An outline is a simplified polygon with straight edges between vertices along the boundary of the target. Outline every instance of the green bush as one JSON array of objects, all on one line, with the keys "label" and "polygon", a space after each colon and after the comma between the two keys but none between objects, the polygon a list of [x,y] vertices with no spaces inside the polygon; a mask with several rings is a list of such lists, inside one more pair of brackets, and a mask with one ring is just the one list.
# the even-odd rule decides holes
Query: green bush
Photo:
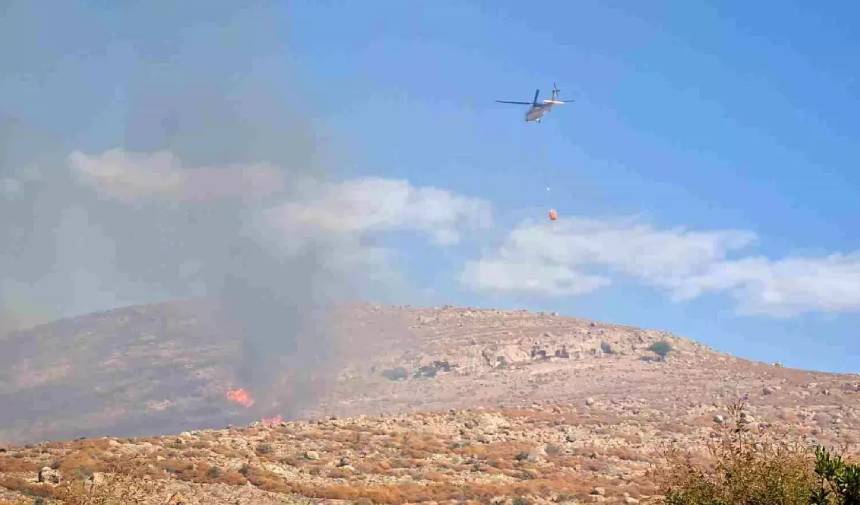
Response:
[{"label": "green bush", "polygon": [[831,454],[825,449],[821,447],[815,447],[815,472],[819,480],[819,485],[813,494],[810,503],[814,505],[827,505],[831,504],[846,505],[860,505],[860,464],[852,464],[844,462],[841,456]]},{"label": "green bush", "polygon": [[737,504],[786,505],[860,505],[860,465],[847,463],[838,456],[832,456],[822,447],[810,447],[795,443],[762,430],[749,429],[748,417],[744,415],[744,403],[737,403],[728,409],[733,421],[718,429],[713,443],[708,446],[711,464],[696,464],[690,455],[672,451],[666,457],[667,464],[661,473],[664,501],[668,505],[733,505]]},{"label": "green bush", "polygon": [[665,360],[665,358],[673,349],[670,343],[666,341],[658,341],[649,346],[648,350],[658,355],[661,360]]}]

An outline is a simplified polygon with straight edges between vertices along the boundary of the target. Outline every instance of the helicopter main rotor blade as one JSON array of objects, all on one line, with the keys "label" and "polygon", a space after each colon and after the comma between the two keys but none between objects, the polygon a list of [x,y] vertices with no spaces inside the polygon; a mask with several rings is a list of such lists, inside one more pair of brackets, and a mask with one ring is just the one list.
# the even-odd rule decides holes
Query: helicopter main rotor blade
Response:
[{"label": "helicopter main rotor blade", "polygon": [[527,105],[531,105],[533,104],[529,102],[515,101],[510,101],[496,100],[496,102],[500,103],[513,104]]}]

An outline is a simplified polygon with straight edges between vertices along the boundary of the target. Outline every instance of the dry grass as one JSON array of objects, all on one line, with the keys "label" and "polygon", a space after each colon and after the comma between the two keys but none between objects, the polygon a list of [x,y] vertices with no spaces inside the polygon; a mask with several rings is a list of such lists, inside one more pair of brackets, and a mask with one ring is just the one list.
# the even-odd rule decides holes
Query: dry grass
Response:
[{"label": "dry grass", "polygon": [[84,478],[89,476],[98,471],[104,471],[109,457],[102,449],[92,446],[84,446],[66,455],[60,459],[58,468],[64,475]]},{"label": "dry grass", "polygon": [[454,453],[462,456],[477,458],[483,460],[496,460],[500,459],[507,460],[514,460],[518,454],[529,451],[534,448],[534,444],[523,442],[499,442],[483,445],[472,445],[458,449],[453,450]]},{"label": "dry grass", "polygon": [[602,454],[605,456],[617,458],[626,461],[647,461],[649,460],[646,455],[641,452],[629,447],[625,447],[611,447],[604,450]]},{"label": "dry grass", "polygon": [[55,497],[55,491],[53,487],[46,484],[39,484],[31,482],[22,478],[16,477],[0,476],[0,486],[12,491],[18,492],[28,496],[48,498]]},{"label": "dry grass", "polygon": [[[608,501],[619,499],[625,491],[635,496],[658,494],[657,481],[645,474],[646,464],[657,460],[656,445],[667,439],[665,433],[652,434],[653,425],[662,421],[676,433],[680,420],[667,422],[667,416],[657,416],[649,427],[641,427],[641,416],[621,418],[620,424],[608,424],[616,414],[582,407],[581,413],[560,408],[514,410],[515,416],[500,416],[505,426],[489,432],[487,413],[445,414],[427,418],[429,423],[394,421],[395,428],[369,420],[360,425],[299,424],[292,428],[232,430],[218,435],[204,433],[178,441],[173,437],[156,440],[155,451],[142,450],[137,462],[119,473],[162,488],[169,479],[201,485],[253,486],[264,491],[323,499],[340,499],[358,503],[488,503],[500,497],[521,499],[517,503],[537,503],[564,495],[585,502],[593,486],[605,487]],[[88,489],[84,477],[95,471],[102,472],[120,458],[128,460],[129,448],[100,441],[80,441],[51,448],[44,446],[14,454],[0,454],[0,469],[6,468],[5,478],[27,477],[4,482],[20,492],[55,496],[61,489],[80,494]],[[52,458],[63,473],[65,487],[32,484],[33,472],[51,463]],[[714,458],[693,448],[681,460],[686,468],[708,469]],[[545,457],[534,459],[532,452],[543,446]],[[696,438],[700,441],[707,431],[696,427]],[[306,458],[306,451],[317,451],[319,459]],[[687,437],[679,437],[679,442],[690,448]],[[340,466],[341,457],[349,458],[348,466]],[[104,502],[75,502],[112,504],[109,495]],[[688,482],[676,476],[673,484]],[[140,479],[145,474],[152,478],[146,482]],[[565,434],[576,436],[568,443]],[[281,465],[283,472],[269,465]],[[231,470],[245,463],[240,471]],[[576,423],[575,431],[566,427]]]},{"label": "dry grass", "polygon": [[37,471],[41,466],[37,463],[29,460],[8,456],[0,456],[0,473],[6,473],[29,472]]}]

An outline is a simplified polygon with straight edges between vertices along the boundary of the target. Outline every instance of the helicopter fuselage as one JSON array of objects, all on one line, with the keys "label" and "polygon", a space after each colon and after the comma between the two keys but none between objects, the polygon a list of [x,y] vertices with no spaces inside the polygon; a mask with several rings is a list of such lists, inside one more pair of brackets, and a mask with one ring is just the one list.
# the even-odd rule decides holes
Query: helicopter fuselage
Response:
[{"label": "helicopter fuselage", "polygon": [[525,117],[525,121],[528,122],[536,121],[539,122],[543,115],[551,110],[552,104],[541,104],[539,105],[534,105],[526,112]]}]

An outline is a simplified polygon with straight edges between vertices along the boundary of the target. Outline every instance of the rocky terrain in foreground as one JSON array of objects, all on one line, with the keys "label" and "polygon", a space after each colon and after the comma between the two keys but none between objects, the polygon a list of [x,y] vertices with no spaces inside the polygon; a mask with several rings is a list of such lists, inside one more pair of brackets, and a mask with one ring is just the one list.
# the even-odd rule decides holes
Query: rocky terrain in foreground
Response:
[{"label": "rocky terrain in foreground", "polygon": [[[68,479],[79,479],[86,485],[103,483],[116,464],[134,478],[145,499],[125,503],[242,504],[311,503],[457,503],[537,504],[595,502],[636,504],[655,500],[659,491],[651,474],[669,447],[700,448],[714,430],[721,428],[727,413],[716,406],[695,407],[682,419],[642,404],[589,399],[578,405],[536,405],[522,408],[455,410],[379,417],[330,418],[313,422],[256,423],[247,427],[185,432],[170,436],[122,439],[100,438],[5,449],[0,455],[0,487],[12,504],[26,493],[54,497]],[[790,422],[760,416],[760,408],[750,405],[752,427],[802,439],[836,429],[813,414]],[[857,436],[860,420],[853,414],[842,419],[841,437]]]},{"label": "rocky terrain in foreground", "polygon": [[[67,483],[109,480],[118,464],[146,498],[138,503],[444,503],[646,503],[659,492],[649,472],[667,447],[700,448],[726,423],[728,404],[745,397],[752,428],[860,453],[860,379],[859,375],[811,372],[735,358],[665,332],[612,325],[551,314],[454,308],[423,309],[363,306],[346,308],[339,315],[336,344],[324,364],[302,376],[315,394],[292,412],[278,396],[247,390],[261,400],[243,405],[225,398],[225,391],[240,386],[230,368],[238,347],[220,327],[207,324],[199,305],[166,305],[126,309],[43,327],[11,337],[21,355],[0,374],[0,400],[25,407],[0,413],[0,435],[11,441],[0,447],[0,499],[15,500],[27,493],[57,497]],[[92,435],[100,430],[118,437],[40,443],[59,434]],[[648,348],[656,342],[667,342],[672,349],[663,360]],[[142,428],[152,420],[151,430],[167,427],[158,437]]]}]

